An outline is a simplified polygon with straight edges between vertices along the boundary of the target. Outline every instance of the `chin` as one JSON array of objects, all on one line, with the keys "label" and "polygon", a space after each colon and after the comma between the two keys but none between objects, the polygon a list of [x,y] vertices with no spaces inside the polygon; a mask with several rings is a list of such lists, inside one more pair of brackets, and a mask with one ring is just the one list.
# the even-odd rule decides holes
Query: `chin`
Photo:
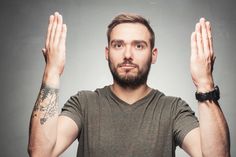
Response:
[{"label": "chin", "polygon": [[124,73],[120,73],[119,76],[121,78],[126,78],[124,79],[131,78],[137,77],[137,74],[135,73],[127,72],[129,73],[126,72],[122,72]]}]

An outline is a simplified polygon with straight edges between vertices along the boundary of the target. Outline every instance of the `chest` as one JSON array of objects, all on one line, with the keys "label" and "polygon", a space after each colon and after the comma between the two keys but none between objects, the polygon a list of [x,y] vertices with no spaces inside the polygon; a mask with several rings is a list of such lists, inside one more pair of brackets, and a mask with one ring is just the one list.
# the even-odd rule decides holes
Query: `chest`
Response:
[{"label": "chest", "polygon": [[86,144],[91,153],[102,154],[105,156],[113,155],[115,154],[118,156],[126,156],[128,153],[128,156],[136,154],[135,156],[145,156],[148,154],[159,154],[164,151],[163,147],[172,146],[172,123],[171,112],[161,107],[159,108],[154,104],[141,104],[138,106],[133,106],[125,108],[115,104],[102,101],[104,102],[96,102],[97,105],[93,105],[93,108],[88,107],[85,112],[84,115],[83,137],[82,137],[84,144]]}]

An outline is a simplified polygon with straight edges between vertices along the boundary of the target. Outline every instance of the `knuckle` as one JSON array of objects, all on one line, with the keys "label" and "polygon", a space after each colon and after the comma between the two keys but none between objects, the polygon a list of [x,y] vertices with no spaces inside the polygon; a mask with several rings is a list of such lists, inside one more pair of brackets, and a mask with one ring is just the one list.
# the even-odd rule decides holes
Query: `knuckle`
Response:
[{"label": "knuckle", "polygon": [[52,48],[53,48],[53,42],[51,40],[49,43],[49,47]]},{"label": "knuckle", "polygon": [[61,32],[61,30],[62,29],[58,28],[56,30],[57,33]]},{"label": "knuckle", "polygon": [[54,43],[52,47],[54,48],[52,49],[57,49],[58,48],[57,44]]}]

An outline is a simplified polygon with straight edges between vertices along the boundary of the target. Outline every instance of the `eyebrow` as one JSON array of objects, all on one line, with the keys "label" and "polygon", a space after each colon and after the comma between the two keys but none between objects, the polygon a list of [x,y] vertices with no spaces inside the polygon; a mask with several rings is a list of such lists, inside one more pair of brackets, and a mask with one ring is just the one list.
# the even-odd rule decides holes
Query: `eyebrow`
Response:
[{"label": "eyebrow", "polygon": [[[146,44],[144,45],[148,46],[148,43],[146,41],[142,40],[134,40],[131,42],[136,44],[139,43]],[[111,41],[111,44],[116,43],[125,43],[124,40],[115,39]]]},{"label": "eyebrow", "polygon": [[146,44],[144,45],[148,46],[148,43],[146,41],[142,40],[133,40],[135,41],[131,41],[136,44],[139,43]]},{"label": "eyebrow", "polygon": [[116,40],[112,40],[110,44],[112,45],[114,43],[124,43],[124,41],[122,40],[117,39],[119,40],[114,39]]}]

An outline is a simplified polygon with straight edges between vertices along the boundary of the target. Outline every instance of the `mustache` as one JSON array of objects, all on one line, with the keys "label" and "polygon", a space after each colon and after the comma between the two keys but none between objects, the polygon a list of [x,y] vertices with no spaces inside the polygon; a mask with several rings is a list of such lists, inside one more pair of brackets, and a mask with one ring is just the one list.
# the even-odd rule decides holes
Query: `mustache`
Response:
[{"label": "mustache", "polygon": [[118,67],[127,66],[128,65],[134,67],[139,67],[137,64],[133,63],[131,63],[133,62],[129,60],[125,60],[124,62],[117,65]]}]

